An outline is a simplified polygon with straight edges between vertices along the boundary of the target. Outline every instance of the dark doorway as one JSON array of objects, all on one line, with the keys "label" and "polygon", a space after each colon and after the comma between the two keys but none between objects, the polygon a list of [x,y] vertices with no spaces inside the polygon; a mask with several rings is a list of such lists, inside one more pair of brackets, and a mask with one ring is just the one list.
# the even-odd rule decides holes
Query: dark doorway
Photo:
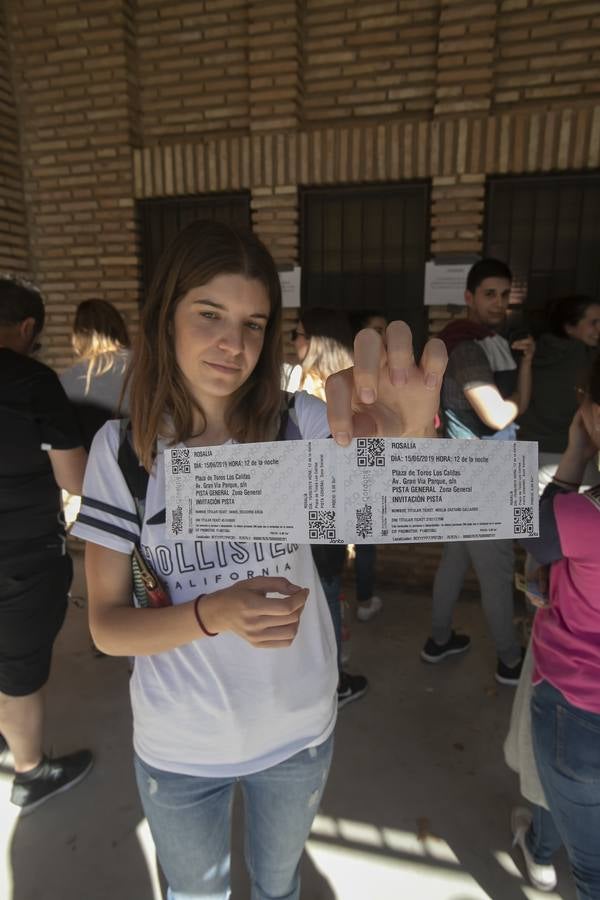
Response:
[{"label": "dark doorway", "polygon": [[507,262],[514,273],[513,301],[524,304],[524,313],[534,327],[542,321],[542,310],[548,300],[570,294],[587,294],[600,299],[600,175],[596,173],[556,174],[521,177],[493,177],[488,179],[484,244],[486,255],[497,257]]},{"label": "dark doorway", "polygon": [[182,229],[194,221],[202,219],[219,221],[239,227],[251,228],[250,192],[245,191],[233,193],[220,193],[171,198],[150,199],[138,201],[138,212],[141,229],[141,242],[143,296],[145,296],[150,284],[156,264],[162,252]]},{"label": "dark doorway", "polygon": [[426,336],[426,318],[423,300],[425,263],[429,253],[429,181],[331,188],[302,188],[300,192],[301,233],[300,238],[300,260],[302,268],[302,304],[309,306],[334,306],[348,311],[383,309],[389,318],[402,318],[412,327],[416,345],[421,346]]}]

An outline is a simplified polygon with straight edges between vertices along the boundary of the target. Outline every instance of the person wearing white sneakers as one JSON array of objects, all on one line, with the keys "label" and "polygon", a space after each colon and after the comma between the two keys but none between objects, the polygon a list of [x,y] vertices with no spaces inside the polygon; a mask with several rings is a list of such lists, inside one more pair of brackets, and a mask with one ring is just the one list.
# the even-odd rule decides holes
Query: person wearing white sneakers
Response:
[{"label": "person wearing white sneakers", "polygon": [[548,892],[553,891],[557,884],[557,877],[555,868],[551,861],[553,854],[561,847],[562,842],[550,813],[544,807],[533,805],[533,813],[525,807],[515,807],[511,813],[511,829],[513,836],[513,847],[518,846],[522,852],[528,877],[531,884],[539,890]]}]

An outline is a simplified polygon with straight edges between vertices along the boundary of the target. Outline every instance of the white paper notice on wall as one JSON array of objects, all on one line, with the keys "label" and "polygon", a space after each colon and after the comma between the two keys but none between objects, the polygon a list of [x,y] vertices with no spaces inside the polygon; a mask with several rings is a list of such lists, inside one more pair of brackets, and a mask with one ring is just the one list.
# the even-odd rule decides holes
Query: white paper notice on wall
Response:
[{"label": "white paper notice on wall", "polygon": [[468,272],[472,266],[472,262],[466,263],[437,263],[433,261],[427,261],[425,268],[425,280],[424,301],[425,305],[438,305],[442,306],[450,304],[464,305],[464,294]]},{"label": "white paper notice on wall", "polygon": [[279,275],[282,294],[282,306],[285,308],[296,308],[300,307],[301,303],[300,289],[301,285],[301,268],[295,265],[291,270],[279,271]]}]

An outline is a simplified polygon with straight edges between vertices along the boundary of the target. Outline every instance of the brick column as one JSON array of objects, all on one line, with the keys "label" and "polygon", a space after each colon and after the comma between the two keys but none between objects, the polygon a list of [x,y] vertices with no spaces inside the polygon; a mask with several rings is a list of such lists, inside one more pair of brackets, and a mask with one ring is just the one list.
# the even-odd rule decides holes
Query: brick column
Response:
[{"label": "brick column", "polygon": [[29,261],[24,193],[22,171],[20,160],[19,128],[10,67],[10,53],[4,11],[0,7],[0,96],[3,100],[0,104],[0,270],[14,273],[27,272]]},{"label": "brick column", "polygon": [[448,114],[489,111],[491,107],[494,69],[493,65],[496,34],[497,2],[472,3],[464,0],[442,0],[439,22],[439,34],[437,60],[436,96],[434,116],[442,116]]},{"label": "brick column", "polygon": [[[295,141],[286,139],[281,132],[301,130],[304,92],[302,48],[303,0],[251,0],[248,13],[249,28],[250,130],[255,136],[257,159],[262,155],[264,170],[264,186],[253,187],[251,200],[253,228],[269,248],[278,264],[290,265],[298,260],[298,212],[295,164]],[[289,333],[296,318],[296,311],[286,310],[284,314],[284,345],[287,358],[292,360],[292,349],[289,339]],[[258,145],[260,132],[265,132],[262,147]]]},{"label": "brick column", "polygon": [[114,302],[131,322],[137,317],[138,263],[134,221],[131,145],[138,132],[134,56],[132,0],[82,0],[76,6],[66,0],[8,0],[8,28],[14,56],[15,83],[22,137],[22,152],[33,273],[46,296],[48,315],[44,342],[46,361],[60,369],[71,361],[70,330],[74,308],[79,301],[94,295]]},{"label": "brick column", "polygon": [[[482,238],[485,192],[485,175],[464,175],[433,177],[432,182],[431,207],[432,242],[431,246],[432,254],[469,252],[480,253],[482,249]],[[445,307],[428,307],[429,317],[429,328],[431,335],[439,332],[450,319],[462,314],[462,309],[450,310]]]},{"label": "brick column", "polygon": [[304,91],[302,59],[302,0],[250,0],[248,13],[249,29],[250,126],[251,132],[262,131],[279,132],[283,130],[300,129]]}]

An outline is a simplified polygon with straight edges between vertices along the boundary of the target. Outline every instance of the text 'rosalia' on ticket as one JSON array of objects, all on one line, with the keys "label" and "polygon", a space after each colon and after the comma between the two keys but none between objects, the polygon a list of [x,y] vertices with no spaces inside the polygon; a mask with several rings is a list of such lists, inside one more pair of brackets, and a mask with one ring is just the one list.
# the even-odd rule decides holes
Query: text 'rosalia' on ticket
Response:
[{"label": "text 'rosalia' on ticket", "polygon": [[437,439],[362,438],[342,449],[332,440],[309,440],[172,449],[164,453],[167,505],[166,529],[171,538],[219,541],[308,543],[400,543],[532,537],[538,535],[537,444],[528,442],[470,441]]}]

